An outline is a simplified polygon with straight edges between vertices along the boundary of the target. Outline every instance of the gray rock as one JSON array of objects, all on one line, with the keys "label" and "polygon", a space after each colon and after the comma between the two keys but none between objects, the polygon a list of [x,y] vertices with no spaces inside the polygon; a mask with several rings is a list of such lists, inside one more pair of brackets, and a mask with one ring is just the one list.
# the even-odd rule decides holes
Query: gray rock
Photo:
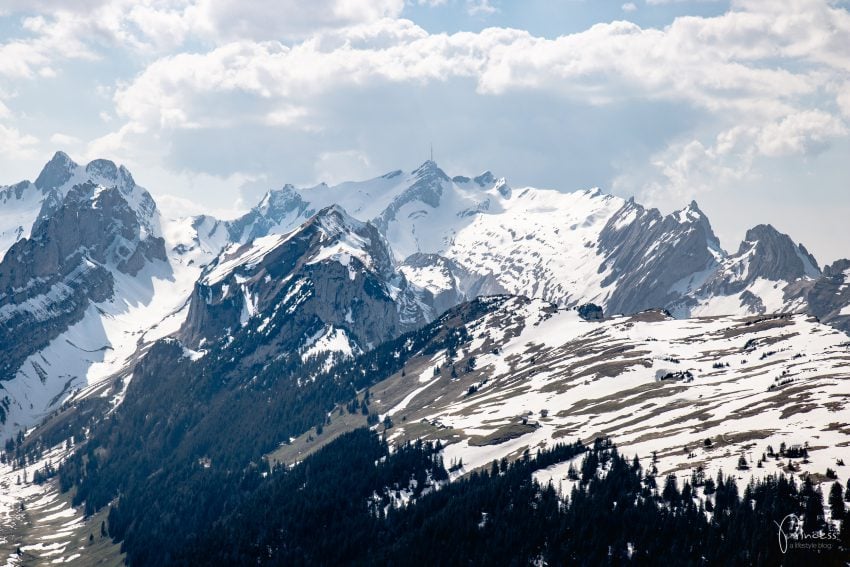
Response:
[{"label": "gray rock", "polygon": [[[167,261],[163,239],[155,235],[155,203],[142,188],[97,187],[92,181],[73,186],[63,199],[57,188],[49,189],[56,200],[46,201],[29,238],[21,239],[11,247],[0,265],[0,349],[4,354],[0,367],[0,380],[10,380],[28,356],[47,346],[49,342],[81,319],[90,305],[110,299],[114,291],[114,274],[122,273],[135,276],[147,262]],[[54,162],[65,163],[60,155]]]},{"label": "gray rock", "polygon": [[[428,307],[395,269],[389,249],[381,235],[373,225],[354,220],[339,207],[333,206],[322,210],[257,261],[241,262],[241,258],[251,253],[253,243],[246,244],[234,253],[220,257],[211,264],[193,291],[187,319],[178,335],[182,343],[193,348],[229,341],[233,336],[254,336],[244,350],[245,364],[253,364],[275,352],[276,345],[290,344],[295,336],[304,338],[328,328],[342,329],[358,349],[365,350],[426,322]],[[348,251],[353,243],[360,247],[358,253],[333,259],[327,252]],[[224,261],[235,267],[219,279],[210,277]]]},{"label": "gray rock", "polygon": [[58,150],[48,163],[44,167],[35,182],[35,186],[44,193],[59,188],[70,180],[74,171],[78,166],[68,155]]},{"label": "gray rock", "polygon": [[609,221],[601,234],[598,247],[605,260],[600,270],[611,268],[610,274],[602,283],[606,286],[613,286],[612,293],[605,305],[608,313],[634,313],[650,308],[665,307],[681,299],[683,292],[676,288],[676,284],[700,272],[718,266],[716,255],[723,252],[708,220],[694,201],[684,210],[663,217],[657,209],[647,209],[630,199]]}]

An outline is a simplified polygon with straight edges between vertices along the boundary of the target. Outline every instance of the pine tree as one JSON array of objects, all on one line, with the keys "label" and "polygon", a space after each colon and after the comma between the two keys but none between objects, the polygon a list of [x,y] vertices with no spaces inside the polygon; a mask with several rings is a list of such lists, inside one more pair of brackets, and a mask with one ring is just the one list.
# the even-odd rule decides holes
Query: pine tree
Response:
[{"label": "pine tree", "polygon": [[843,490],[841,484],[838,482],[834,482],[830,490],[828,501],[830,506],[831,516],[833,520],[843,520],[845,517],[845,508],[843,496]]},{"label": "pine tree", "polygon": [[808,476],[804,482],[801,494],[804,503],[803,524],[804,530],[808,533],[813,533],[818,531],[824,526],[824,516],[823,497],[819,488],[816,489],[811,479]]},{"label": "pine tree", "polygon": [[665,501],[675,504],[679,502],[680,496],[675,475],[671,474],[666,477],[664,488],[663,487],[662,496]]}]

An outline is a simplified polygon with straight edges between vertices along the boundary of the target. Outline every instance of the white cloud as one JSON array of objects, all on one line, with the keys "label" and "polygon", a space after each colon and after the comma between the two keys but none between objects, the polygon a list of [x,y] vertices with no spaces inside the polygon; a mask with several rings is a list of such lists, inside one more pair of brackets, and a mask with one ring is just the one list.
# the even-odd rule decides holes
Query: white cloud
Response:
[{"label": "white cloud", "polygon": [[[217,207],[201,200],[178,196],[166,193],[161,193],[156,196],[157,207],[164,217],[173,219],[206,214],[223,220],[236,218],[245,213],[248,209],[236,207],[235,202],[233,207]],[[239,184],[232,177],[224,180],[216,180],[220,183],[225,183],[232,187]],[[180,180],[181,184],[194,185],[198,184],[198,180],[194,180],[190,183],[186,180]]]},{"label": "white cloud", "polygon": [[0,124],[0,153],[6,159],[30,158],[34,156],[36,147],[39,141],[36,137],[28,134],[21,133],[17,128]]},{"label": "white cloud", "polygon": [[[740,11],[713,18],[679,18],[665,30],[645,29],[628,22],[601,23],[583,32],[552,39],[539,38],[520,30],[489,28],[479,33],[431,34],[405,20],[385,20],[320,35],[290,47],[277,42],[234,42],[200,54],[180,54],[155,61],[129,85],[118,89],[115,98],[119,115],[160,128],[198,127],[226,117],[215,116],[217,107],[230,115],[233,110],[226,97],[249,96],[255,104],[250,109],[279,123],[280,114],[264,106],[286,108],[284,124],[295,124],[314,95],[332,90],[382,82],[439,82],[457,78],[474,79],[479,93],[494,95],[520,90],[542,90],[598,104],[644,98],[683,101],[709,111],[752,120],[774,121],[806,109],[800,107],[842,73],[843,60],[832,67],[833,58],[803,47],[813,45],[830,52],[833,43],[817,39],[832,29],[834,22],[822,30],[808,28],[809,23],[827,21],[807,12],[784,15],[787,36],[763,46],[759,32],[778,34],[773,14]],[[807,60],[821,67],[816,71],[804,65]],[[775,65],[776,59],[789,61],[787,66]]]},{"label": "white cloud", "polygon": [[820,151],[833,139],[847,135],[848,129],[839,119],[825,112],[818,110],[810,110],[789,115],[776,122],[766,125],[759,135],[756,146],[763,155],[771,157],[779,157],[798,154],[807,154]]},{"label": "white cloud", "polygon": [[[22,13],[26,36],[0,43],[0,77],[13,81],[62,73],[64,60],[106,57],[117,47],[130,52],[137,69],[126,81],[92,87],[111,108],[97,109],[101,129],[87,145],[86,155],[165,162],[179,149],[191,148],[192,163],[171,163],[186,169],[215,168],[218,175],[254,175],[265,167],[262,158],[253,156],[224,165],[192,147],[192,142],[222,137],[221,155],[238,153],[241,139],[263,128],[275,131],[274,142],[298,133],[300,143],[312,139],[297,155],[310,174],[332,181],[371,172],[377,161],[355,133],[344,139],[321,138],[339,122],[356,122],[342,102],[367,90],[380,107],[383,97],[411,96],[437,85],[443,98],[428,103],[449,108],[464,96],[487,100],[512,97],[547,97],[541,116],[570,104],[612,108],[661,103],[676,107],[694,121],[671,139],[659,137],[645,154],[653,157],[616,181],[625,190],[656,195],[692,196],[721,182],[734,183],[749,178],[757,159],[809,155],[848,135],[850,51],[850,13],[836,4],[813,0],[758,1],[734,0],[732,9],[717,17],[680,17],[661,30],[623,21],[597,24],[581,32],[554,38],[538,37],[519,29],[490,28],[474,33],[430,33],[410,21],[399,19],[404,0],[323,0],[309,4],[294,1],[246,3],[233,0],[90,0],[84,9],[73,3],[43,0],[35,4],[0,2],[0,9]],[[482,16],[497,10],[497,2],[457,0],[460,7]],[[374,129],[403,132],[410,124],[378,124]],[[505,131],[528,128],[503,116]],[[416,0],[419,4],[440,5],[446,0]],[[477,129],[461,117],[457,128]],[[11,112],[0,104],[0,117],[7,121]],[[637,8],[636,2],[621,5],[626,12]],[[18,134],[27,148],[37,143]]]},{"label": "white cloud", "polygon": [[318,31],[337,28],[375,21],[385,17],[398,17],[404,6],[404,0],[317,0],[306,3],[296,0],[260,0],[249,2],[237,0],[198,0],[194,15],[216,38],[223,39],[248,38],[258,40],[306,37]]},{"label": "white cloud", "polygon": [[621,9],[625,12],[633,12],[637,10],[638,8],[636,4],[632,2],[628,2],[623,4],[622,3]]},{"label": "white cloud", "polygon": [[647,5],[660,5],[680,3],[689,2],[717,2],[721,0],[646,0]]},{"label": "white cloud", "polygon": [[489,15],[499,12],[498,8],[493,5],[490,0],[467,0],[467,11],[471,16],[482,15]]},{"label": "white cloud", "polygon": [[[114,160],[130,163],[134,161],[134,154],[139,153],[141,146],[145,146],[148,140],[138,140],[139,136],[147,132],[147,128],[142,124],[135,122],[129,122],[120,127],[117,131],[110,132],[89,142],[84,156],[86,160],[90,160],[109,155]],[[142,143],[133,144],[134,139]]]},{"label": "white cloud", "polygon": [[74,147],[82,141],[78,138],[71,135],[60,133],[54,133],[50,138],[50,142],[57,147],[65,150],[69,150]]},{"label": "white cloud", "polygon": [[284,41],[307,38],[315,33],[399,16],[404,6],[404,0],[259,0],[248,2],[237,0],[82,0],[78,2],[61,0],[37,0],[33,1],[3,0],[0,4],[0,16],[21,16],[21,36],[0,43],[0,76],[13,79],[55,76],[63,60],[108,58],[111,50],[118,48],[149,55],[160,55],[173,51],[192,39],[216,45],[237,39],[259,41],[269,40]]}]

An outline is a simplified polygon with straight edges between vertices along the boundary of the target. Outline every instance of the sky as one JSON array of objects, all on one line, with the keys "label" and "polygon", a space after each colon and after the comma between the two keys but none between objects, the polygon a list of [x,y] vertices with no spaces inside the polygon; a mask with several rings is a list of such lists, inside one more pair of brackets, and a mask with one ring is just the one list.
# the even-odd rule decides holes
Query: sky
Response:
[{"label": "sky", "polygon": [[104,157],[126,165],[167,214],[207,212],[227,217],[254,205],[269,188],[371,178],[396,169],[412,170],[426,160],[433,143],[435,161],[450,175],[473,175],[488,169],[514,187],[533,186],[569,191],[593,187],[670,212],[696,200],[711,220],[724,248],[735,252],[748,227],[768,222],[805,244],[824,265],[850,253],[850,1],[826,0],[522,0],[0,0],[0,184],[33,178],[57,149],[81,162]]}]

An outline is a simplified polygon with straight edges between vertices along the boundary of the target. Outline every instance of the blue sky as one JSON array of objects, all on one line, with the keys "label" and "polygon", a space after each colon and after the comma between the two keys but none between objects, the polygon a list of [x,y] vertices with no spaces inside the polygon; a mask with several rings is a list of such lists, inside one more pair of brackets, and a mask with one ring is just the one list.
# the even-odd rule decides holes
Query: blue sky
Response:
[{"label": "blue sky", "polygon": [[53,151],[61,148],[81,162],[101,156],[125,163],[168,213],[209,211],[226,216],[253,204],[268,187],[369,178],[397,168],[412,169],[426,159],[432,142],[437,162],[451,174],[475,174],[489,168],[513,186],[545,186],[567,191],[593,186],[670,212],[696,199],[708,214],[726,249],[736,249],[747,227],[769,222],[801,241],[824,263],[850,254],[850,33],[849,3],[823,0],[639,0],[631,2],[596,0],[259,0],[249,3],[231,0],[0,0],[0,183],[34,177]]}]

